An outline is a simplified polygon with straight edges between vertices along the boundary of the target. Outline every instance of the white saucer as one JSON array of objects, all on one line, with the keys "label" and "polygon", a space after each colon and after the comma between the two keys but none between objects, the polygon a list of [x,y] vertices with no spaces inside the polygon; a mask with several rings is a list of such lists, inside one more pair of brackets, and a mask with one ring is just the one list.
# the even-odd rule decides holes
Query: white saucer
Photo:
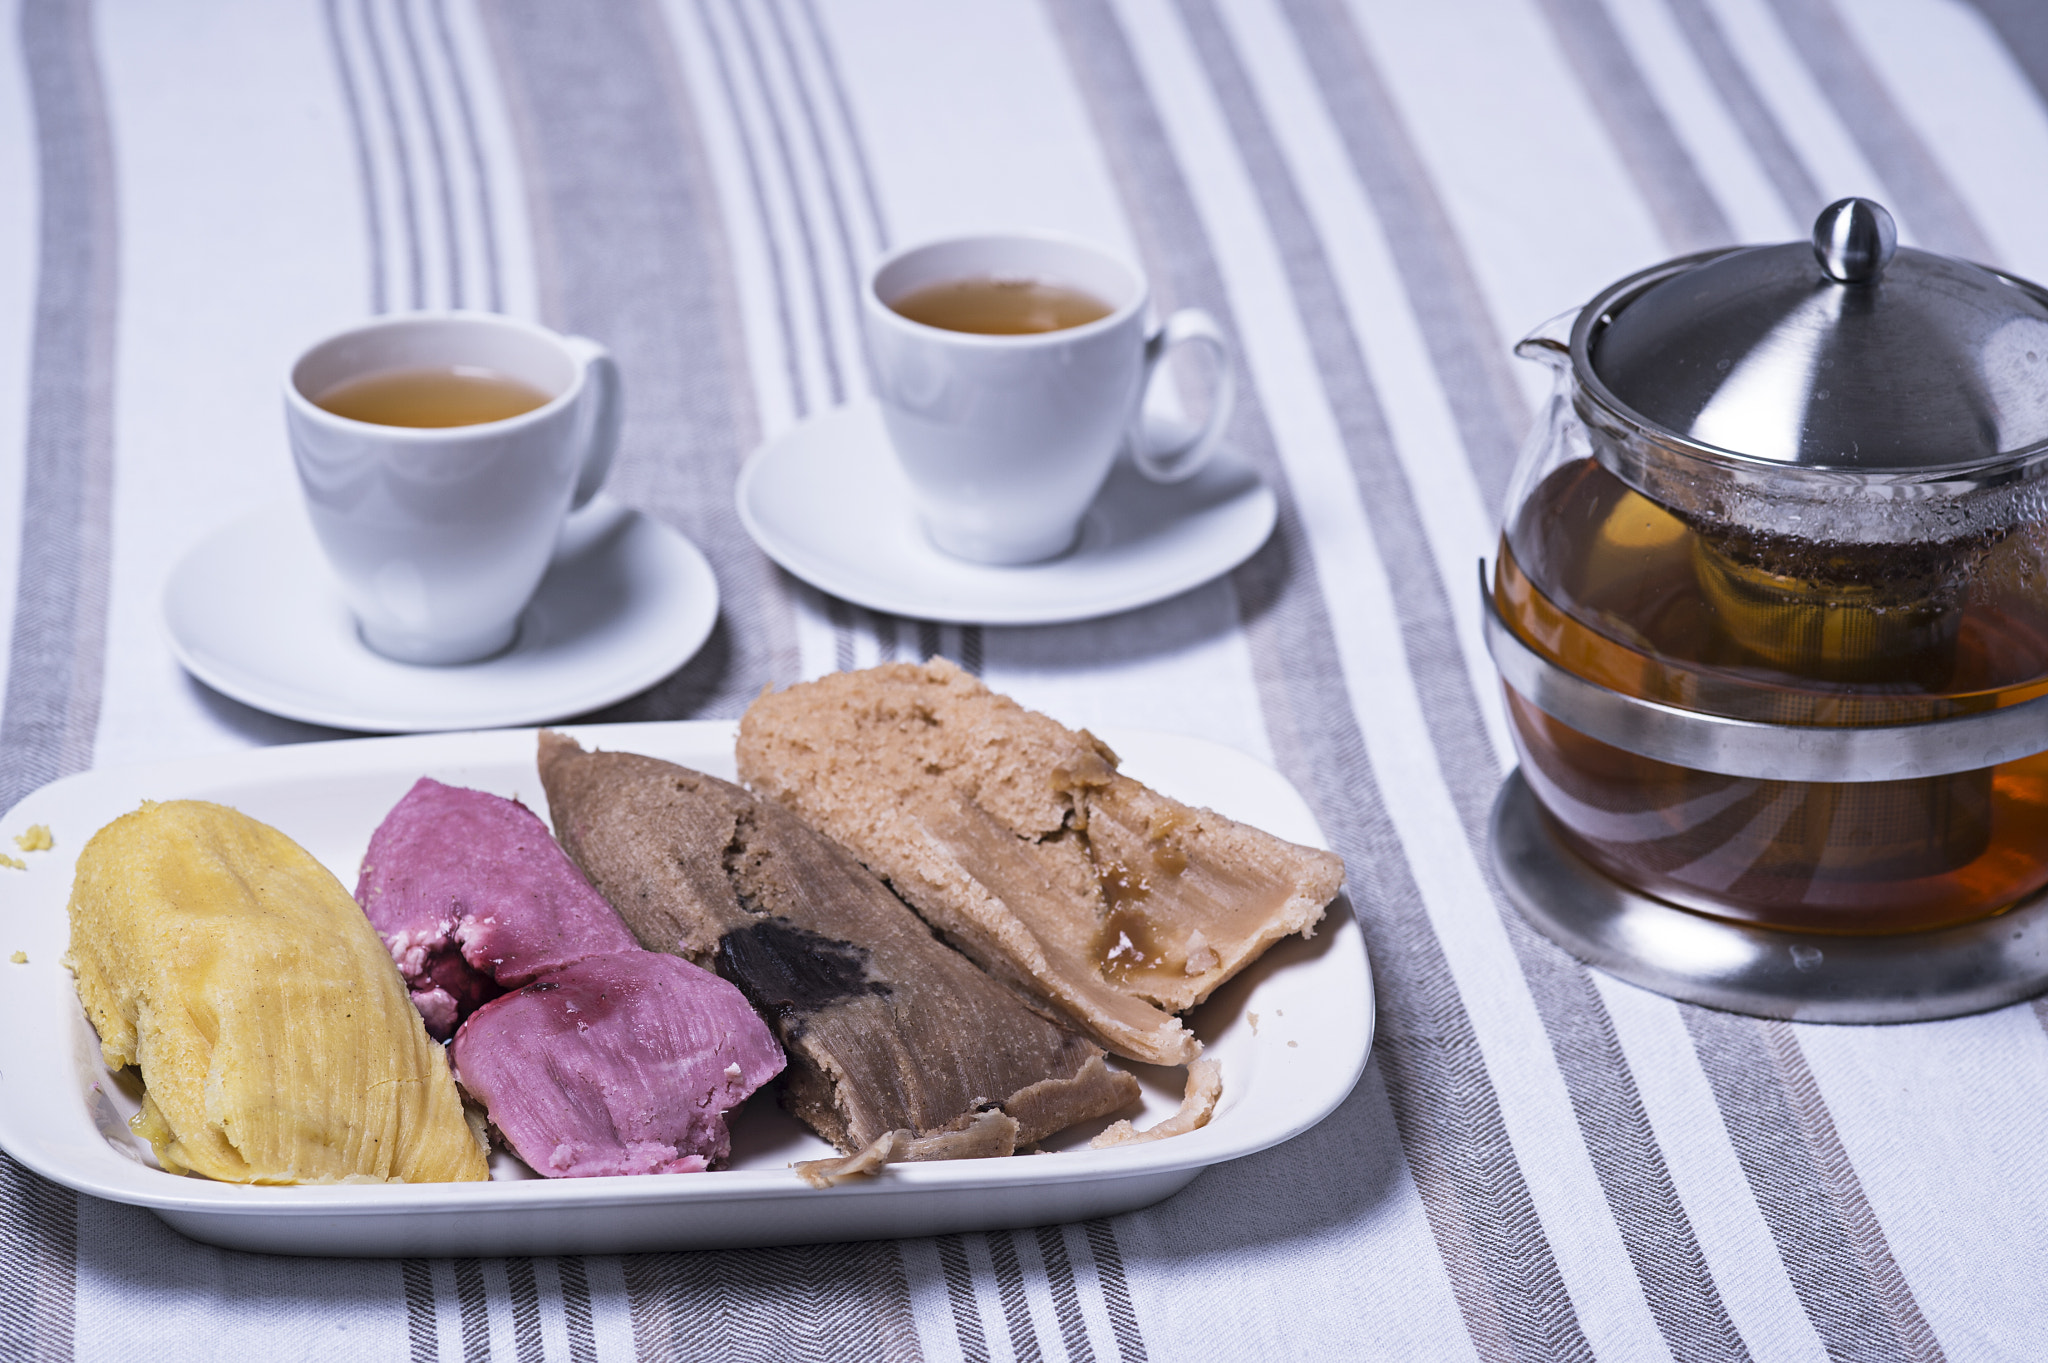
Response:
[{"label": "white saucer", "polygon": [[642,514],[601,497],[570,520],[553,563],[525,612],[513,647],[483,662],[454,666],[415,666],[387,659],[365,646],[299,504],[268,508],[213,533],[185,556],[168,580],[162,605],[172,650],[186,670],[216,690],[264,711],[323,725],[379,732],[423,732],[536,724],[583,713],[635,694],[672,673],[698,651],[716,623],[719,593],[710,565],[687,539]]},{"label": "white saucer", "polygon": [[908,483],[888,443],[878,406],[864,403],[833,409],[767,442],[750,457],[737,479],[737,510],[746,530],[767,555],[796,576],[844,600],[892,614],[941,622],[1017,625],[1059,623],[1111,614],[1171,597],[1233,569],[1262,545],[1276,522],[1277,500],[1245,461],[1221,450],[1198,476],[1177,485],[1153,485],[1121,459],[1085,518],[1077,545],[1059,559],[1017,567],[978,565],[949,556],[931,545],[913,511]]}]

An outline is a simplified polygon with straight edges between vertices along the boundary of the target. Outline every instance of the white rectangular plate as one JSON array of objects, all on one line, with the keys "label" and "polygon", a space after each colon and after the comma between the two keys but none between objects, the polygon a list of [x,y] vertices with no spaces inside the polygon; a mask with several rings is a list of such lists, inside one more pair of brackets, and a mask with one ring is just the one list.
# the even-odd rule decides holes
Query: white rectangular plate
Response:
[{"label": "white rectangular plate", "polygon": [[[110,1074],[60,958],[68,941],[67,904],[76,856],[95,830],[147,799],[201,798],[228,804],[291,835],[352,887],[367,839],[389,809],[421,775],[517,797],[546,817],[531,729],[281,746],[149,766],[87,772],[46,786],[7,815],[5,834],[39,822],[53,830],[55,849],[26,855],[27,873],[0,868],[0,1145],[29,1168],[85,1194],[148,1208],[190,1237],[239,1249],[314,1255],[482,1255],[632,1252],[898,1237],[1086,1219],[1141,1207],[1177,1191],[1204,1168],[1286,1141],[1329,1114],[1355,1086],[1369,1052],[1375,1011],[1362,934],[1340,896],[1314,940],[1287,939],[1190,1015],[1190,1024],[1222,1066],[1224,1096],[1210,1125],[1184,1136],[1120,1149],[1086,1150],[1087,1127],[1068,1135],[1057,1152],[1003,1159],[892,1165],[875,1177],[820,1192],[789,1170],[790,1161],[831,1153],[761,1095],[735,1116],[733,1168],[707,1174],[541,1180],[501,1155],[491,1183],[254,1188],[163,1173],[124,1126],[137,1096],[133,1077]],[[1159,790],[1301,843],[1323,845],[1311,812],[1284,777],[1251,757],[1205,740],[1143,731],[1105,732],[1130,774]],[[726,721],[567,727],[586,746],[645,753],[732,779],[734,726]],[[1129,1065],[1146,1089],[1142,1128],[1176,1109],[1182,1072]]]}]

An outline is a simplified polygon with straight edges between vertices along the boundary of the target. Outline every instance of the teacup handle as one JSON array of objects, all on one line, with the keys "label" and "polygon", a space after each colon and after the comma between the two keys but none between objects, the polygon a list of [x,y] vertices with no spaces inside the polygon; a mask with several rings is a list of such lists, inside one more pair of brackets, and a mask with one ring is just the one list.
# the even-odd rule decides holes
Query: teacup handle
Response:
[{"label": "teacup handle", "polygon": [[571,510],[580,510],[593,498],[606,479],[618,445],[623,420],[623,398],[619,370],[607,348],[592,340],[579,336],[566,336],[562,340],[585,370],[586,382],[592,390],[588,399],[596,404],[590,444],[585,454],[572,500]]},{"label": "teacup handle", "polygon": [[[1213,452],[1233,410],[1236,380],[1232,346],[1216,321],[1202,309],[1183,309],[1171,315],[1163,329],[1147,340],[1139,409],[1130,440],[1131,459],[1141,473],[1154,481],[1167,484],[1182,481],[1196,474]],[[1150,416],[1152,390],[1165,371],[1164,361],[1177,346],[1190,343],[1210,346],[1217,361],[1216,388],[1206,421],[1195,432],[1188,433],[1179,422]]]}]

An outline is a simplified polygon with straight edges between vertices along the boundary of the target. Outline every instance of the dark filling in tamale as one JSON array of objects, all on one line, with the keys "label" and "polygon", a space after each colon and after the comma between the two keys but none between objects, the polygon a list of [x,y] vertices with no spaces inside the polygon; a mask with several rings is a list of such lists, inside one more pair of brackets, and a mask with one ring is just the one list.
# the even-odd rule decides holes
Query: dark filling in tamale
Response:
[{"label": "dark filling in tamale", "polygon": [[865,977],[867,952],[851,943],[832,940],[775,917],[727,931],[721,938],[716,959],[717,971],[740,986],[756,1009],[770,1018],[789,1017],[791,1032],[800,1033],[804,1017],[839,1002],[870,994],[886,997],[892,992],[886,983]]}]

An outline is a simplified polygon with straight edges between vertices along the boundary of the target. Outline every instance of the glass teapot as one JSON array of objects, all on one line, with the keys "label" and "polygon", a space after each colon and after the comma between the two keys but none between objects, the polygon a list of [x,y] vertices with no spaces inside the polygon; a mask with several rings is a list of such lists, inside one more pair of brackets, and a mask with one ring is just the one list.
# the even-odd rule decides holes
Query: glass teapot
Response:
[{"label": "glass teapot", "polygon": [[1716,917],[1806,932],[1895,933],[1991,916],[2048,885],[2048,291],[1999,271],[1898,245],[1890,215],[1869,200],[1844,199],[1821,213],[1811,242],[1721,250],[1671,261],[1623,280],[1523,341],[1516,352],[1556,370],[1555,390],[1525,446],[1512,483],[1487,620],[1525,778],[1565,844],[1625,886]]}]

